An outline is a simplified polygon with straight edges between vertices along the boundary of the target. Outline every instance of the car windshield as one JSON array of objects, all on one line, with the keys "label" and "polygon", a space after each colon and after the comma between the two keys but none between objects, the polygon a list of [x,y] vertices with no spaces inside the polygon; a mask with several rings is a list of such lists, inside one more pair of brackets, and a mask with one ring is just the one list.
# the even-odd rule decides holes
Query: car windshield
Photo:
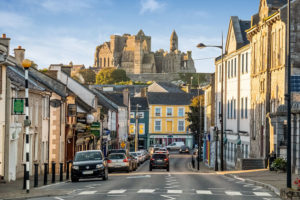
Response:
[{"label": "car windshield", "polygon": [[124,159],[125,158],[125,154],[110,154],[108,157],[108,159]]},{"label": "car windshield", "polygon": [[125,150],[119,149],[113,149],[115,150],[110,150],[110,153],[125,153]]},{"label": "car windshield", "polygon": [[86,161],[101,160],[102,158],[101,152],[96,152],[98,151],[92,152],[86,151],[88,152],[77,152],[75,158],[75,162]]},{"label": "car windshield", "polygon": [[154,159],[165,159],[166,157],[166,155],[164,154],[155,154],[151,157]]},{"label": "car windshield", "polygon": [[129,153],[133,156],[137,156],[137,153],[133,153],[135,152],[131,153],[133,152]]}]

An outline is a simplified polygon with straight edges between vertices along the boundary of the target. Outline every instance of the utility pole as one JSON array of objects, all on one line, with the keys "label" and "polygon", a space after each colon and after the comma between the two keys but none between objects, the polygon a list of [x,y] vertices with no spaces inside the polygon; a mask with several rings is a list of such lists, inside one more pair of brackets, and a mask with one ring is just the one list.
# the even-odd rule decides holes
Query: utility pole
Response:
[{"label": "utility pole", "polygon": [[288,0],[287,9],[287,74],[287,92],[285,95],[287,106],[287,188],[291,188],[291,182],[292,184],[291,175],[291,90],[290,81],[291,71],[290,52],[290,35],[291,37],[290,30],[290,0]]},{"label": "utility pole", "polygon": [[25,172],[25,176],[24,178],[26,182],[26,192],[29,193],[30,189],[29,170],[30,155],[29,146],[29,128],[31,123],[29,119],[29,100],[28,81],[28,68],[32,66],[32,62],[30,60],[24,59],[26,60],[23,60],[22,64],[25,70],[25,118],[24,122],[25,132],[26,137],[25,138],[25,145],[26,159]]},{"label": "utility pole", "polygon": [[200,90],[200,85],[199,74],[198,77],[198,90],[199,106],[199,127],[198,142],[198,158],[197,169],[198,171],[200,170],[200,166],[201,150],[201,105]]},{"label": "utility pole", "polygon": [[135,131],[135,152],[139,151],[138,150],[138,133],[139,135],[138,120],[139,116],[138,115],[138,107],[141,105],[137,104],[136,105],[136,123],[135,128],[136,126]]}]

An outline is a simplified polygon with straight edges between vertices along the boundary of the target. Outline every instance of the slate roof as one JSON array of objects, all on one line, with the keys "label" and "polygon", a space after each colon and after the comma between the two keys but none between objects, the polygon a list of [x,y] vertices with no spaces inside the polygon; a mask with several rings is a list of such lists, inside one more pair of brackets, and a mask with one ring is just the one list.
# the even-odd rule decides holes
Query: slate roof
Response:
[{"label": "slate roof", "polygon": [[106,95],[104,96],[106,97],[110,100],[112,101],[119,106],[126,107],[127,107],[123,102],[123,94],[121,93],[117,93],[107,92],[102,94]]},{"label": "slate roof", "polygon": [[168,82],[156,82],[156,83],[167,91],[171,93],[185,93],[184,91],[179,88],[179,87],[172,83]]},{"label": "slate roof", "polygon": [[[8,66],[7,69],[7,74],[9,79],[16,84],[25,88],[25,71],[22,67],[14,66],[16,67]],[[41,91],[45,91],[45,88],[43,87],[30,76],[30,74],[29,73],[28,82],[29,83],[28,85],[29,89],[37,90]]]},{"label": "slate roof", "polygon": [[94,92],[97,97],[98,101],[98,105],[102,105],[102,106],[107,108],[111,110],[117,111],[117,105],[109,99],[100,91],[96,89],[92,89],[93,93]]},{"label": "slate roof", "polygon": [[146,97],[132,97],[130,98],[131,106],[131,110],[135,111],[136,110],[136,106],[138,103],[141,107],[138,108],[138,110],[148,110],[149,106],[148,108],[148,102]]},{"label": "slate roof", "polygon": [[149,92],[148,95],[148,99],[149,105],[153,104],[154,105],[190,105],[192,97],[192,95],[187,93],[177,94],[179,93],[165,93],[153,92]]},{"label": "slate roof", "polygon": [[128,89],[130,94],[130,96],[134,96],[135,93],[137,93],[141,92],[141,89],[144,88],[148,87],[148,85],[90,85],[89,87],[90,89],[94,89],[94,88],[96,89],[103,90],[103,88],[108,87],[113,87],[113,91],[115,92],[119,92],[121,93],[124,89]]},{"label": "slate roof", "polygon": [[251,26],[251,21],[245,20],[239,20],[241,31],[244,43],[244,45],[246,45],[250,43],[248,39],[247,40],[247,35],[246,30],[250,28]]},{"label": "slate roof", "polygon": [[270,5],[271,5],[271,7],[276,9],[277,7],[277,9],[286,4],[287,4],[287,0],[267,0],[267,4]]}]

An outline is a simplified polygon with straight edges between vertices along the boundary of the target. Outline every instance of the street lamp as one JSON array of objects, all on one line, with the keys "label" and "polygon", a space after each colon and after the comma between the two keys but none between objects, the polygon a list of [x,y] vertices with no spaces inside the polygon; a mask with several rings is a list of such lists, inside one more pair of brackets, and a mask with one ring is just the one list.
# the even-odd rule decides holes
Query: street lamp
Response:
[{"label": "street lamp", "polygon": [[30,189],[29,170],[29,160],[30,156],[29,147],[29,128],[31,123],[29,119],[29,102],[28,79],[28,70],[32,65],[32,61],[26,59],[22,61],[22,66],[24,67],[25,71],[25,118],[24,122],[25,132],[26,137],[25,140],[26,144],[25,142],[26,161],[24,178],[26,183],[26,191],[28,194]]},{"label": "street lamp", "polygon": [[140,104],[136,104],[136,124],[135,128],[136,126],[135,141],[135,152],[139,151],[138,150],[138,136],[139,132],[138,121],[139,116],[138,113],[138,108],[142,106],[138,105]]},{"label": "street lamp", "polygon": [[215,47],[221,49],[221,61],[222,65],[221,70],[222,70],[221,80],[221,112],[219,116],[220,120],[221,128],[220,151],[220,161],[221,166],[220,168],[222,172],[224,169],[223,152],[223,133],[224,129],[223,124],[224,115],[222,114],[224,113],[223,108],[223,83],[224,77],[223,68],[224,70],[223,63],[223,51],[224,47],[223,42],[223,32],[222,34],[222,44],[221,46],[215,45],[206,45],[202,43],[200,43],[196,46],[201,49],[208,47]]}]

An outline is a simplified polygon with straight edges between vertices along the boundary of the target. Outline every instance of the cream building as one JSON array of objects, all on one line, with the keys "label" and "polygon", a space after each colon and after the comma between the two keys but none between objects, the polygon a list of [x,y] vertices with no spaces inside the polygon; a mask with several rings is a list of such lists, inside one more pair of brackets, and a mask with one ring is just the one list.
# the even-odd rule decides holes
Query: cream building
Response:
[{"label": "cream building", "polygon": [[93,69],[96,71],[103,68],[110,67],[118,67],[125,70],[129,74],[161,73],[166,73],[171,72],[175,73],[186,72],[196,72],[191,54],[191,50],[186,53],[179,51],[178,46],[178,36],[174,30],[172,34],[170,40],[170,52],[160,50],[156,52],[152,52],[151,47],[151,36],[146,36],[142,30],[140,30],[137,35],[124,34],[123,36],[115,35],[111,35],[109,42],[105,42],[101,45],[97,46],[96,49]]},{"label": "cream building", "polygon": [[249,136],[250,134],[250,99],[250,60],[251,52],[249,42],[246,37],[245,29],[246,30],[250,28],[250,21],[241,20],[234,15],[230,20],[223,59],[223,70],[222,68],[221,57],[217,58],[215,63],[216,67],[215,80],[215,103],[216,111],[215,115],[216,127],[221,130],[220,120],[221,106],[221,97],[222,71],[223,71],[223,104],[224,126],[224,159],[225,157],[227,167],[235,167],[238,158],[248,158],[250,149],[250,140]]}]

